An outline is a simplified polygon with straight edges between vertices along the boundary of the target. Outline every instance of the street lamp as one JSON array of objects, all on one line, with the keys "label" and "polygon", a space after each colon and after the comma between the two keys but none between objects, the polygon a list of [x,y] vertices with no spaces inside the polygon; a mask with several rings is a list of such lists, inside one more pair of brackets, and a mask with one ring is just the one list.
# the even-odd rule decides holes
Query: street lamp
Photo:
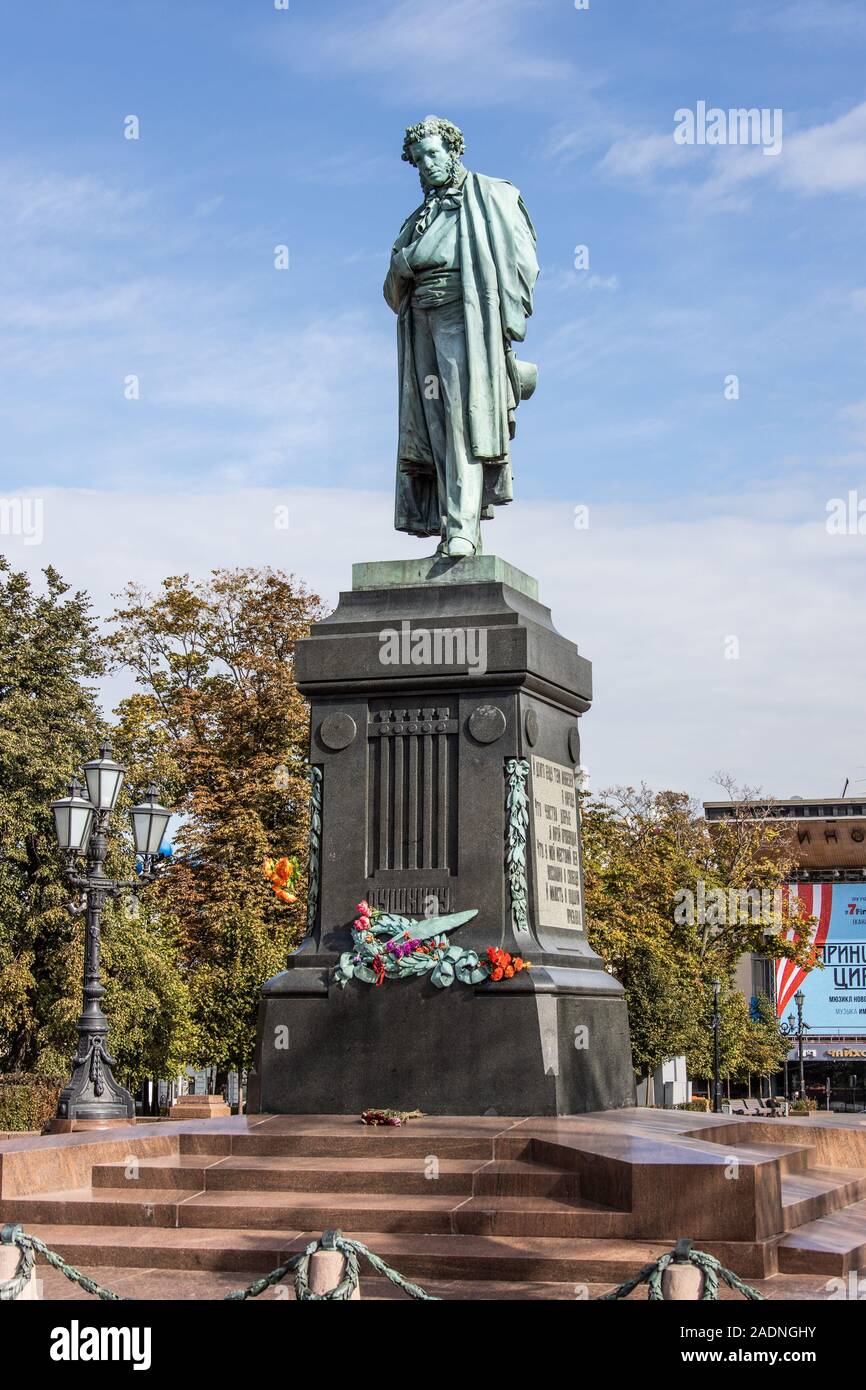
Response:
[{"label": "street lamp", "polygon": [[713,1067],[713,1113],[721,1113],[720,1045],[720,997],[721,981],[716,977],[712,982],[714,1000],[713,1025],[713,1046],[714,1050]]},{"label": "street lamp", "polygon": [[[803,991],[798,991],[793,998],[797,1008],[796,1019],[793,1012],[789,1013],[786,1022],[780,1023],[779,1028],[782,1035],[789,1038],[796,1038],[798,1045],[799,1093],[800,1099],[805,1099],[804,1054],[803,1046],[805,1035],[809,1027],[803,1020],[803,1008],[805,997]],[[785,1064],[787,1087],[787,1056]]]},{"label": "street lamp", "polygon": [[[107,854],[109,816],[116,803],[126,769],[112,760],[108,740],[102,743],[99,757],[84,764],[87,797],[77,779],[71,781],[68,796],[51,803],[59,846],[65,857],[65,878],[72,887],[82,890],[82,902],[71,911],[86,913],[83,1008],[77,1027],[79,1039],[72,1065],[72,1077],[59,1098],[55,1128],[70,1129],[83,1123],[95,1128],[134,1119],[133,1097],[114,1079],[112,1068],[116,1063],[107,1050],[108,1021],[100,1005],[104,994],[100,966],[101,922],[105,901],[139,889],[154,880],[159,870],[159,849],[172,812],[157,803],[155,786],[149,787],[144,800],[130,811],[136,853],[141,859],[140,872],[131,880],[114,881],[103,873]],[[82,873],[80,862],[82,856],[87,860]]]}]

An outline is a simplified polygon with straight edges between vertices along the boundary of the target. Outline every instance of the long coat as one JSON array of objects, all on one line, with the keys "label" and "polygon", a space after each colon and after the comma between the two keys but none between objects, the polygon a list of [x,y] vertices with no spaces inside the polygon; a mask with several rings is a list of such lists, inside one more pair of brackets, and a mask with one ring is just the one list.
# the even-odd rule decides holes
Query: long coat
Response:
[{"label": "long coat", "polygon": [[[459,252],[469,371],[468,413],[472,454],[484,462],[484,508],[513,500],[509,442],[514,432],[514,412],[521,396],[520,368],[510,343],[524,340],[538,268],[535,230],[518,190],[508,182],[468,171],[459,189]],[[414,359],[411,284],[390,271],[384,287],[385,298],[398,317],[399,433],[394,528],[425,536],[440,534],[440,515],[434,461]],[[404,223],[391,254],[410,245],[421,206]]]}]

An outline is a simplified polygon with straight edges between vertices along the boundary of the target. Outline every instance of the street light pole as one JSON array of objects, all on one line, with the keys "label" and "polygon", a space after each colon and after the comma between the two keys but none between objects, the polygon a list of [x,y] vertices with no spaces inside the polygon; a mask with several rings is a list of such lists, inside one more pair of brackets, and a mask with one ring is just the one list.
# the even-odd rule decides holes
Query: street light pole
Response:
[{"label": "street light pole", "polygon": [[721,981],[716,977],[712,983],[714,999],[713,1026],[714,1050],[713,1073],[713,1113],[721,1113],[720,1045],[720,997]]},{"label": "street light pole", "polygon": [[[155,801],[155,787],[149,788],[148,799],[130,811],[136,852],[141,859],[141,872],[131,880],[114,881],[103,871],[108,850],[108,823],[126,770],[112,761],[110,744],[104,740],[98,758],[84,765],[88,796],[74,778],[67,797],[51,803],[59,842],[66,858],[65,879],[83,894],[79,903],[70,908],[74,915],[85,914],[83,1009],[77,1025],[78,1043],[72,1064],[72,1076],[59,1098],[55,1129],[94,1128],[131,1121],[135,1114],[133,1096],[113,1078],[114,1059],[108,1051],[108,1020],[100,1005],[105,992],[101,977],[101,931],[103,910],[107,901],[138,890],[155,879],[158,873],[157,856],[171,813]],[[81,855],[86,861],[84,874],[78,868]]]},{"label": "street light pole", "polygon": [[[792,1011],[788,1014],[787,1021],[779,1024],[780,1033],[787,1038],[796,1038],[798,1046],[799,1097],[805,1100],[804,1049],[804,1040],[810,1026],[803,1020],[803,1008],[805,997],[803,991],[798,991],[794,997],[797,1009],[796,1019]],[[786,1093],[788,1086],[788,1058],[786,1054],[785,1063]]]},{"label": "street light pole", "polygon": [[794,995],[797,1008],[798,1059],[799,1063],[799,1084],[800,1098],[805,1100],[804,1053],[804,1035],[803,1006],[805,997],[803,991],[799,991]]}]

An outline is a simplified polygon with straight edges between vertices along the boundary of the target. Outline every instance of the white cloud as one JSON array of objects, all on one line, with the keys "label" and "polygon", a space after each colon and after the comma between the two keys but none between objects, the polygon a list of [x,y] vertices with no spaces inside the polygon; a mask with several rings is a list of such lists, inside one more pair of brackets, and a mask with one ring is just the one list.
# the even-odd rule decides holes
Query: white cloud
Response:
[{"label": "white cloud", "polygon": [[601,170],[618,178],[644,180],[667,168],[683,168],[687,164],[693,164],[696,152],[699,156],[703,152],[697,147],[684,147],[674,143],[672,120],[670,133],[639,136],[632,134],[620,138],[609,148],[599,164]]},{"label": "white cloud", "polygon": [[[558,630],[569,636],[594,663],[596,701],[584,724],[584,755],[594,786],[641,780],[711,796],[713,774],[720,769],[779,794],[825,794],[835,788],[859,750],[866,650],[856,637],[862,626],[861,597],[866,585],[866,537],[828,536],[823,501],[770,490],[696,505],[684,500],[669,509],[591,506],[589,531],[573,529],[575,499],[505,508],[485,530],[486,545],[537,576]],[[133,577],[154,588],[168,573],[206,574],[210,567],[273,563],[302,577],[331,604],[350,583],[352,561],[422,554],[432,545],[390,532],[390,494],[288,487],[277,490],[126,495],[45,490],[45,541],[41,547],[26,546],[19,537],[0,538],[0,546],[15,563],[34,571],[51,561],[73,585],[89,589],[101,614],[111,611],[111,595]],[[288,505],[290,529],[275,530],[274,507]],[[724,660],[725,640],[739,638],[740,660]],[[115,680],[106,694],[113,704],[127,687]]]},{"label": "white cloud", "polygon": [[809,195],[831,192],[866,192],[866,101],[839,118],[787,138],[778,162],[778,177],[781,183],[794,191]]},{"label": "white cloud", "polygon": [[861,193],[866,191],[866,101],[834,120],[800,131],[790,132],[790,114],[783,111],[783,141],[780,153],[769,159],[758,145],[676,145],[672,133],[622,137],[609,147],[598,168],[616,178],[648,183],[677,170],[684,179],[699,175],[696,192],[714,202],[728,200],[733,191],[750,181],[762,180],[805,197],[831,193]]},{"label": "white cloud", "polygon": [[[432,7],[415,0],[393,0],[386,5],[367,0],[352,19],[304,25],[302,38],[295,25],[277,51],[293,66],[311,72],[372,78],[393,85],[394,96],[428,99],[435,93],[439,104],[458,101],[468,104],[511,103],[519,91],[521,101],[537,101],[549,83],[563,83],[575,75],[573,63],[559,56],[547,56],[537,51],[538,27],[532,22],[542,11],[546,0],[440,0]],[[273,34],[268,35],[268,49],[274,52]]]},{"label": "white cloud", "polygon": [[0,166],[0,219],[6,236],[17,230],[26,235],[47,231],[53,235],[86,229],[89,234],[99,238],[114,236],[132,226],[135,218],[148,203],[148,193],[139,190],[129,191],[110,187],[102,180],[88,174],[70,175],[55,173],[38,173],[23,164],[8,162]]}]

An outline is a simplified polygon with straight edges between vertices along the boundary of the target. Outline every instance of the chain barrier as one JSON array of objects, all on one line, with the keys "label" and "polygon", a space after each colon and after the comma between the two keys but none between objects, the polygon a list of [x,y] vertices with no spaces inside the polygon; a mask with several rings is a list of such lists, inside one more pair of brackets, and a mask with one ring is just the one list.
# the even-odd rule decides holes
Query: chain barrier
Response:
[{"label": "chain barrier", "polygon": [[[242,1289],[226,1294],[223,1301],[240,1301],[258,1296],[266,1289],[280,1283],[289,1273],[293,1273],[297,1301],[349,1301],[359,1284],[360,1258],[366,1259],[373,1269],[415,1300],[442,1301],[404,1277],[362,1243],[343,1236],[340,1231],[327,1231],[286,1262]],[[17,1269],[10,1280],[0,1283],[0,1301],[12,1301],[19,1297],[32,1273],[37,1255],[87,1292],[103,1300],[134,1301],[102,1286],[69,1264],[37,1237],[27,1234],[20,1224],[7,1224],[0,1231],[0,1244],[16,1247],[20,1253]],[[319,1250],[340,1252],[346,1260],[346,1270],[339,1284],[325,1293],[314,1293],[309,1284],[310,1260]]]},{"label": "chain barrier", "polygon": [[703,1289],[699,1301],[718,1301],[720,1280],[747,1299],[754,1301],[765,1301],[765,1296],[747,1284],[738,1276],[726,1268],[714,1257],[704,1252],[692,1249],[689,1239],[680,1240],[675,1249],[662,1256],[656,1261],[643,1267],[635,1276],[607,1293],[600,1296],[597,1301],[615,1301],[626,1297],[644,1282],[648,1285],[647,1299],[651,1301],[663,1301],[662,1280],[665,1270],[672,1264],[691,1264],[700,1269],[704,1277]]}]

